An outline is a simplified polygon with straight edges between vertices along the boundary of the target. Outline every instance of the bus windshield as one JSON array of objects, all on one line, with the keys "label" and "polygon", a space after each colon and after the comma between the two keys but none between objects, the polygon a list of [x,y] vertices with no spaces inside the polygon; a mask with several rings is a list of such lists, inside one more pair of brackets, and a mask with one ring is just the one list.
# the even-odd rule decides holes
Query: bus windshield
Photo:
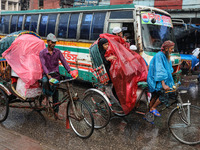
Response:
[{"label": "bus windshield", "polygon": [[[176,43],[175,37],[173,32],[173,28],[172,24],[171,19],[170,17],[158,14],[152,14],[147,12],[143,12],[142,15],[142,37],[144,48],[145,51],[156,52],[160,51],[161,47],[164,41],[169,40],[174,41],[172,42]],[[174,53],[178,52],[177,45],[178,44],[175,44]],[[151,19],[154,18],[155,18],[155,23],[152,23]]]}]

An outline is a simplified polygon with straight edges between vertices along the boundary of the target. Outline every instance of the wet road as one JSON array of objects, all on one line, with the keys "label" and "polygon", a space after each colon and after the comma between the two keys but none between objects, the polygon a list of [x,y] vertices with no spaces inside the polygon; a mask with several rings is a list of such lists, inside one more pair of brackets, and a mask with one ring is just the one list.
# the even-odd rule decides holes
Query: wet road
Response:
[{"label": "wet road", "polygon": [[[66,149],[71,150],[69,149],[77,150],[82,149],[86,150],[90,150],[119,149],[124,149],[153,150],[151,149],[160,150],[175,149],[177,150],[200,149],[200,145],[190,146],[179,143],[176,139],[174,139],[170,133],[167,128],[167,119],[170,111],[173,107],[172,107],[161,112],[162,117],[156,118],[154,126],[151,124],[143,120],[141,115],[132,113],[125,117],[114,117],[110,122],[107,127],[99,130],[95,130],[92,136],[88,139],[82,139],[76,136],[74,132],[70,129],[65,129],[65,123],[62,121],[56,121],[52,118],[45,116],[46,121],[36,112],[30,111],[32,110],[11,108],[9,115],[6,121],[1,124],[2,127],[12,130],[29,137],[47,144],[53,148],[62,150]],[[182,83],[182,88],[186,88],[189,92],[182,97],[184,101],[191,100],[192,104],[200,106],[200,84],[196,80],[190,79],[185,79]],[[75,90],[79,91],[79,96],[82,97],[83,92],[91,86],[84,83],[80,84],[75,83]]]}]

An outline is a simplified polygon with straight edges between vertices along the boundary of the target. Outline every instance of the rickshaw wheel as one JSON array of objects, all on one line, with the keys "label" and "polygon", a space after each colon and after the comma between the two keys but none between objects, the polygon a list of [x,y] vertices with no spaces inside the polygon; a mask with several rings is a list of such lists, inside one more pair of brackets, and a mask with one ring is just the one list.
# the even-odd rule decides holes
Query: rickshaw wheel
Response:
[{"label": "rickshaw wheel", "polygon": [[4,91],[1,89],[0,90],[0,122],[2,122],[6,120],[8,116],[9,110],[9,103],[8,98]]},{"label": "rickshaw wheel", "polygon": [[104,98],[104,97],[97,93],[93,91],[88,93],[87,93],[83,99],[83,100],[89,107],[93,115],[94,119],[94,128],[99,129],[104,127],[109,123],[111,116],[111,111],[108,105],[108,104]]}]

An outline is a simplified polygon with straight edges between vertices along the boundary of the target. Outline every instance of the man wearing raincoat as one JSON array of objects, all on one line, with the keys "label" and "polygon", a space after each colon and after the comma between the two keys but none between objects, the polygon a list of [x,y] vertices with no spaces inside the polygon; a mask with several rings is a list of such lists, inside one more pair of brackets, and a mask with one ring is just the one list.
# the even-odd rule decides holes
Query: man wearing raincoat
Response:
[{"label": "man wearing raincoat", "polygon": [[166,91],[173,87],[174,83],[174,81],[172,75],[173,72],[172,63],[170,60],[170,54],[173,52],[175,43],[172,43],[174,42],[167,40],[169,41],[166,41],[162,44],[161,51],[156,54],[151,61],[149,66],[149,70],[147,78],[148,88],[149,86],[149,92],[153,93],[152,94],[152,99],[150,103],[150,112],[154,114],[156,116],[160,116],[160,114],[156,109],[156,108],[161,102],[167,105],[168,105],[168,101],[169,95],[166,93],[164,92]]}]

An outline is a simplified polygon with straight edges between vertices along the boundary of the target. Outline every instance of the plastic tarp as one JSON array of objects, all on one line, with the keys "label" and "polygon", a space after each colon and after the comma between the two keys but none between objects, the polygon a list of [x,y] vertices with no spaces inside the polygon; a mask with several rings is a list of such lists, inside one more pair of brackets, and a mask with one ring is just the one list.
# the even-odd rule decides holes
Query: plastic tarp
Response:
[{"label": "plastic tarp", "polygon": [[173,77],[172,76],[173,70],[172,66],[172,62],[167,60],[164,53],[160,51],[154,56],[149,65],[149,71],[147,79],[148,86],[149,88],[149,92],[160,91],[162,87],[161,81],[164,81],[166,85],[167,85],[171,88],[173,87],[174,83]]},{"label": "plastic tarp", "polygon": [[4,57],[5,57],[8,63],[14,71],[22,80],[25,84],[25,87],[28,88],[32,85],[38,80],[42,78],[42,72],[43,72],[41,63],[40,62],[39,55],[40,51],[44,49],[45,48],[45,44],[43,40],[40,39],[34,35],[28,34],[23,34],[15,39],[15,40],[11,45],[2,55]]},{"label": "plastic tarp", "polygon": [[35,32],[22,30],[23,31],[12,32],[14,33],[9,34],[0,40],[0,56],[1,56],[3,52],[9,48],[15,39],[19,36],[23,34],[32,34],[40,38],[39,35],[38,36]]},{"label": "plastic tarp", "polygon": [[191,70],[192,69],[197,65],[199,64],[199,59],[196,59],[198,58],[192,55],[186,54],[180,54],[182,60],[190,60],[192,63],[191,68],[192,66]]},{"label": "plastic tarp", "polygon": [[143,58],[138,54],[125,47],[127,45],[125,44],[123,39],[118,36],[113,35],[109,34],[105,33],[107,34],[101,34],[100,37],[102,38],[106,38],[109,42],[109,47],[105,54],[105,58],[111,55],[116,55],[117,59],[111,62],[110,73],[111,80],[114,86],[117,95],[121,105],[125,114],[128,114],[134,107],[136,102],[137,96],[136,94],[137,90],[137,83],[141,81],[146,81],[148,72],[146,64]]}]

